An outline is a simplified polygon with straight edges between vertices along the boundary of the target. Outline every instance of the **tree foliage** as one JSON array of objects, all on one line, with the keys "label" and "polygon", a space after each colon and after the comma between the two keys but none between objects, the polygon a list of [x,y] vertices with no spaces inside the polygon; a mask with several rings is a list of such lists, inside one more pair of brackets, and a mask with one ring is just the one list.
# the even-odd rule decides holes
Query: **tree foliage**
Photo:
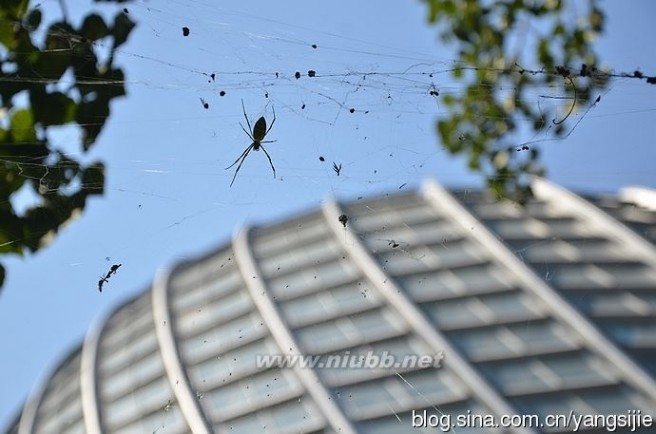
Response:
[{"label": "tree foliage", "polygon": [[[578,109],[584,110],[594,104],[612,75],[599,69],[599,59],[593,48],[593,41],[604,29],[604,15],[596,0],[512,0],[500,1],[468,0],[424,0],[428,6],[430,23],[436,23],[442,42],[457,49],[458,61],[452,71],[452,76],[464,85],[458,93],[443,96],[448,114],[437,121],[437,130],[444,147],[453,154],[467,155],[470,169],[484,174],[491,190],[500,198],[511,198],[523,204],[531,195],[528,177],[545,173],[539,162],[539,147],[518,138],[521,128],[534,130],[531,136],[559,138],[569,134],[567,117]],[[560,105],[536,104],[536,89],[551,89]]]},{"label": "tree foliage", "polygon": [[[86,163],[74,159],[54,147],[49,137],[49,129],[64,126],[75,126],[79,129],[82,155],[92,147],[102,130],[110,114],[110,103],[115,98],[125,95],[123,70],[114,67],[114,53],[126,41],[135,25],[124,10],[117,13],[110,23],[97,13],[91,12],[77,26],[69,22],[63,9],[63,18],[46,25],[40,7],[29,8],[29,0],[1,0],[0,5],[0,209],[0,254],[21,254],[38,251],[64,223],[83,210],[89,196],[102,194],[104,187],[104,165],[98,161]],[[38,198],[37,205],[18,211],[9,198],[24,187],[30,189]],[[0,287],[6,275],[0,264]]]}]

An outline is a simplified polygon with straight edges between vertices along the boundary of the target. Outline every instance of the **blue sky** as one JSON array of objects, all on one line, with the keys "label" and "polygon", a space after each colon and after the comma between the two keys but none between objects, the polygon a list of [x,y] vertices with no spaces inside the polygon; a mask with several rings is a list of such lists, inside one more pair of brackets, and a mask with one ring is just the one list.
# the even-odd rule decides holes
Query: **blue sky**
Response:
[{"label": "blue sky", "polygon": [[[220,8],[211,1],[164,1],[127,3],[130,16],[139,24],[116,60],[126,70],[128,97],[115,102],[110,120],[88,158],[102,159],[107,167],[107,188],[104,197],[91,200],[83,216],[66,227],[52,245],[25,259],[1,258],[9,273],[0,300],[0,373],[0,427],[4,426],[38,381],[82,338],[93,321],[123,300],[147,288],[159,271],[182,259],[193,257],[226,242],[239,225],[263,223],[318,206],[329,195],[348,198],[413,187],[429,176],[447,185],[478,186],[481,180],[467,172],[465,164],[441,151],[434,129],[435,120],[445,107],[427,93],[431,84],[442,92],[459,91],[444,73],[428,79],[417,72],[447,68],[455,57],[438,42],[436,29],[426,24],[426,8],[421,2],[376,1],[288,2],[284,8],[273,2],[223,2]],[[623,186],[640,184],[655,188],[656,87],[634,80],[617,80],[566,140],[545,143],[541,148],[551,180],[575,190],[613,193]],[[656,4],[646,0],[629,3],[606,2],[607,30],[597,47],[605,64],[621,72],[639,68],[646,74],[656,74],[654,51]],[[250,142],[238,124],[243,121],[242,98],[251,122],[264,115],[269,122],[275,109],[277,121],[267,138],[276,141],[266,145],[278,173],[275,180],[263,152],[251,152],[231,189],[232,170],[225,170]],[[78,154],[76,131],[64,129],[52,135],[56,144],[68,152]],[[100,294],[97,290],[98,277],[114,263],[124,264]],[[48,18],[58,13],[57,0],[41,2]],[[70,14],[79,16],[86,11],[70,0]],[[332,170],[333,161],[343,166],[339,178]],[[190,27],[190,36],[182,37],[182,26]],[[314,80],[306,75],[311,68],[318,73]],[[218,73],[213,83],[205,74]],[[210,106],[205,110],[201,98]]]}]

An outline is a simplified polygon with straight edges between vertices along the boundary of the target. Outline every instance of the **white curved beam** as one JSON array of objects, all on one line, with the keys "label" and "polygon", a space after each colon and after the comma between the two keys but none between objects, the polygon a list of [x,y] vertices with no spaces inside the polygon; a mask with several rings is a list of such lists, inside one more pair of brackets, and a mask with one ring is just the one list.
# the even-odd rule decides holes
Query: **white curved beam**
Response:
[{"label": "white curved beam", "polygon": [[[489,251],[493,253],[492,260],[507,269],[517,277],[524,289],[532,292],[544,301],[550,309],[552,314],[578,331],[588,343],[591,349],[596,350],[597,354],[608,359],[617,367],[627,382],[656,401],[656,384],[653,378],[616,346],[568,302],[553,288],[549,286],[524,263],[517,258],[484,224],[472,216],[461,203],[456,200],[451,194],[433,180],[425,181],[422,188],[426,199],[434,205],[441,212],[447,215]],[[546,190],[549,186],[538,181],[534,189],[537,195],[544,195]],[[476,231],[470,231],[471,227],[476,227]]]},{"label": "white curved beam", "polygon": [[164,367],[172,390],[178,406],[190,429],[195,434],[212,434],[213,430],[211,425],[202,409],[191,384],[182,361],[174,332],[174,320],[171,315],[168,290],[170,281],[175,272],[185,264],[180,264],[169,272],[165,272],[157,278],[152,290],[152,304],[155,330],[160,349]]},{"label": "white curved beam", "polygon": [[[19,423],[18,434],[32,434],[34,430],[34,426],[36,419],[36,415],[40,404],[43,398],[49,382],[55,370],[42,380],[37,383],[38,385],[30,395],[22,412]],[[59,365],[57,369],[59,369]]]},{"label": "white curved beam", "polygon": [[632,187],[626,187],[621,189],[618,196],[619,200],[633,203],[650,211],[656,211],[656,189],[634,186]]},{"label": "white curved beam", "polygon": [[[499,416],[519,413],[499,394],[488,383],[468,362],[443,334],[436,329],[416,305],[395,282],[394,278],[386,274],[364,246],[359,238],[351,231],[344,232],[343,228],[338,220],[343,212],[335,200],[325,201],[322,209],[328,225],[332,230],[338,243],[342,244],[343,248],[362,272],[387,300],[389,305],[399,312],[417,334],[424,340],[434,353],[443,351],[448,355],[449,367],[466,385],[472,394]],[[531,430],[516,428],[513,432],[534,432]]]},{"label": "white curved beam", "polygon": [[101,338],[108,320],[116,313],[135,299],[132,299],[116,308],[96,322],[90,329],[85,338],[82,349],[80,373],[80,387],[82,410],[84,421],[85,432],[91,434],[100,434],[103,432],[101,418],[101,414],[98,390],[98,355]]},{"label": "white curved beam", "polygon": [[572,212],[581,216],[601,228],[608,237],[636,252],[636,256],[651,267],[656,269],[656,247],[648,241],[641,237],[621,222],[613,218],[597,207],[574,193],[542,178],[534,178],[531,186],[535,196],[546,201],[554,202]]},{"label": "white curved beam", "polygon": [[[289,354],[294,357],[301,357],[300,347],[293,336],[272,298],[253,255],[250,243],[250,228],[246,228],[236,232],[233,238],[233,248],[237,264],[245,284],[255,305],[281,351]],[[336,433],[354,434],[357,432],[349,420],[327,390],[314,370],[303,368],[298,364],[294,364],[293,369],[306,390],[312,397],[323,413],[328,423]]]}]

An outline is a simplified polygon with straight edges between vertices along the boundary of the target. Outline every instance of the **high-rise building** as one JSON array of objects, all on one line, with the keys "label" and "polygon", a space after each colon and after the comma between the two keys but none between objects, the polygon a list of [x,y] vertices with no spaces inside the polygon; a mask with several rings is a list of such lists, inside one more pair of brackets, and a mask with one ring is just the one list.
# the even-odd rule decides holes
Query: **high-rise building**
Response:
[{"label": "high-rise building", "polygon": [[[628,432],[632,427],[621,428],[622,420],[645,424],[656,410],[656,192],[640,188],[624,189],[616,198],[582,197],[539,178],[533,184],[535,199],[525,207],[494,200],[479,190],[448,190],[429,180],[418,190],[347,202],[327,201],[322,208],[267,226],[238,229],[231,243],[176,267],[157,279],[151,289],[119,306],[105,318],[30,397],[8,433],[56,433],[386,433],[423,432],[412,425],[452,424],[452,432],[571,432],[582,416],[603,415],[588,432],[607,432],[601,424],[620,424],[616,432]],[[477,425],[487,422],[518,424],[515,428],[484,429]],[[641,426],[636,432],[656,432],[656,426]]]}]

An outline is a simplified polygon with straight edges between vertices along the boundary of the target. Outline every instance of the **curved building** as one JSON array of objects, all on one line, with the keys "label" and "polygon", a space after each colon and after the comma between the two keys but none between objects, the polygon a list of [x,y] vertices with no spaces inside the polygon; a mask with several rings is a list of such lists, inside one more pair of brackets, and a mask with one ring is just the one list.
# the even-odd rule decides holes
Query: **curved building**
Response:
[{"label": "curved building", "polygon": [[[434,182],[426,182],[420,190],[344,203],[327,201],[322,208],[269,226],[239,229],[230,243],[198,259],[176,265],[147,291],[112,311],[34,392],[8,431],[13,434],[134,433],[372,433],[435,432],[435,428],[455,432],[573,432],[573,424],[584,416],[605,415],[583,432],[606,432],[614,414],[631,417],[637,432],[655,432],[656,426],[641,425],[656,409],[656,192],[645,189],[626,189],[616,198],[581,197],[539,178],[532,186],[536,197],[526,208],[494,201],[481,191],[448,191]],[[499,428],[480,428],[484,423],[499,423]]]}]

